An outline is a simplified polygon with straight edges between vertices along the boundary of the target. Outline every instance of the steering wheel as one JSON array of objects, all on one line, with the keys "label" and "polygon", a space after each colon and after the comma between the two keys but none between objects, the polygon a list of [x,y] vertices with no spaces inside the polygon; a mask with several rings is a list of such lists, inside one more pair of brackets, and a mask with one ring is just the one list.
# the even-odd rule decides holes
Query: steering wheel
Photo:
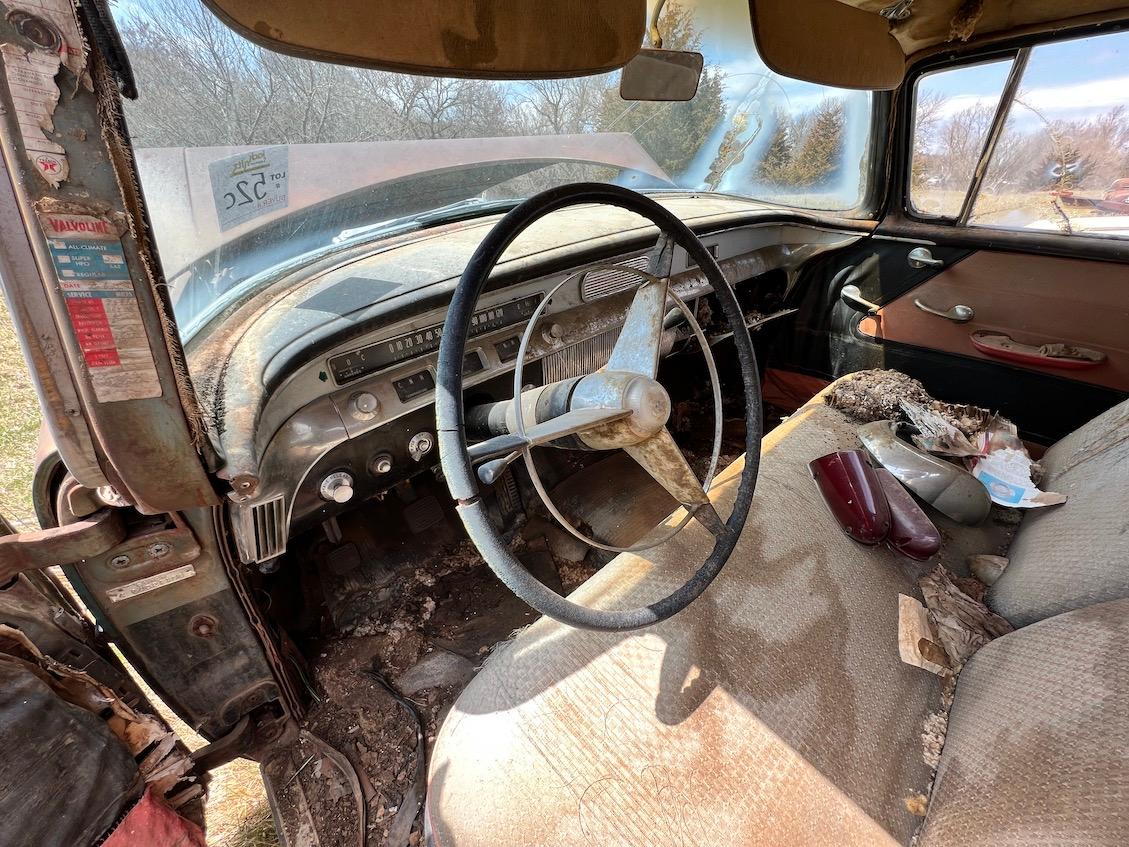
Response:
[{"label": "steering wheel", "polygon": [[[732,289],[713,256],[686,225],[654,200],[624,187],[594,183],[578,183],[547,190],[519,204],[495,225],[468,262],[452,298],[439,349],[436,400],[437,430],[441,466],[461,520],[480,554],[505,585],[536,611],[574,627],[606,631],[625,631],[642,628],[669,618],[698,598],[716,577],[732,553],[743,528],[752,499],[759,465],[762,416],[759,377],[755,354],[745,320]],[[522,392],[521,372],[530,335],[550,296],[545,297],[527,325],[517,357],[511,431],[468,447],[463,402],[463,363],[474,309],[498,260],[509,245],[534,222],[555,211],[582,204],[604,204],[637,213],[657,226],[661,235],[651,255],[651,273],[644,272],[607,365],[597,373]],[[714,536],[714,548],[696,573],[676,591],[644,607],[621,610],[597,610],[567,600],[532,576],[508,549],[483,502],[473,464],[481,462],[478,476],[487,482],[497,478],[508,463],[523,455],[539,492],[554,515],[560,517],[546,495],[533,466],[531,447],[552,443],[564,446],[573,437],[592,450],[624,449],[688,511],[685,519],[659,541],[667,540],[693,517]],[[746,413],[746,456],[731,514],[723,523],[706,493],[718,455],[721,413],[719,385],[707,342],[688,307],[669,288],[669,272],[674,243],[683,248],[709,281],[731,330],[742,374]],[[671,409],[669,395],[656,379],[668,299],[686,314],[707,356],[714,389],[716,421],[713,464],[704,484],[698,480],[666,427]],[[578,534],[567,521],[564,528]]]}]

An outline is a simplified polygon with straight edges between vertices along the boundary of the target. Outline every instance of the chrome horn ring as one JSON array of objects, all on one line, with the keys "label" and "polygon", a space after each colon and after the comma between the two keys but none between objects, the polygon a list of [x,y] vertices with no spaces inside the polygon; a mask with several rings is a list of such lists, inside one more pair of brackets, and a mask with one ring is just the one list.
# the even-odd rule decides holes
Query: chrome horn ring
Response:
[{"label": "chrome horn ring", "polygon": [[[548,511],[563,528],[576,538],[595,548],[614,553],[636,553],[651,549],[669,541],[683,529],[694,516],[696,508],[682,504],[687,512],[676,525],[653,541],[628,547],[617,547],[589,537],[572,524],[553,502],[544,486],[534,460],[532,446],[524,446],[519,449],[535,490]],[[640,285],[659,281],[654,275],[637,268],[608,265],[598,265],[570,275],[555,286],[539,304],[531,316],[520,341],[514,373],[514,399],[513,404],[516,436],[527,437],[524,407],[521,402],[525,358],[529,342],[546,306],[557,292],[568,283],[600,270],[626,271],[644,277]],[[690,325],[702,349],[711,381],[714,405],[714,439],[710,464],[701,488],[708,493],[716,472],[722,444],[723,420],[721,389],[715,361],[709,343],[694,314],[684,300],[668,288],[665,297],[675,303]]]}]

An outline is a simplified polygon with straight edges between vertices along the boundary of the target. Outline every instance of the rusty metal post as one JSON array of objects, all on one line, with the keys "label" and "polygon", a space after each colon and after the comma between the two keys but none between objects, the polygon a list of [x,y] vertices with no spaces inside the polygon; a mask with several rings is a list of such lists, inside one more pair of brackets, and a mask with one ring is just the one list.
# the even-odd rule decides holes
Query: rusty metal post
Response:
[{"label": "rusty metal post", "polygon": [[111,484],[142,512],[159,513],[209,505],[218,501],[197,448],[205,443],[162,281],[121,120],[119,96],[102,56],[84,45],[94,43],[69,0],[43,0],[25,8],[15,1],[0,24],[0,152],[4,171],[0,176],[0,273],[48,425],[69,471],[86,487]]}]

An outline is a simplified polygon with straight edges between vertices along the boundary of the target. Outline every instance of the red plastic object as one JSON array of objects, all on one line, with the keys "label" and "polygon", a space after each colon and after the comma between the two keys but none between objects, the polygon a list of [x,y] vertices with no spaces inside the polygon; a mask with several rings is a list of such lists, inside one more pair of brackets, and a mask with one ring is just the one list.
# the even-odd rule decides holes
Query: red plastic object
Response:
[{"label": "red plastic object", "polygon": [[890,532],[892,520],[887,500],[875,471],[867,462],[861,449],[827,454],[809,463],[809,470],[829,510],[846,534],[854,540],[867,545],[881,544]]},{"label": "red plastic object", "polygon": [[141,800],[131,809],[103,843],[102,847],[206,847],[204,835],[200,828],[178,814],[153,796],[151,789],[147,788]]},{"label": "red plastic object", "polygon": [[[976,349],[990,357],[1035,367],[1074,370],[1090,369],[1102,364],[1104,360],[1095,360],[1047,356],[1037,352],[1038,348],[1028,345],[1021,345],[1000,332],[979,331],[972,333],[969,337],[972,344]],[[1002,338],[1011,343],[1004,347],[1002,342],[989,340]]]},{"label": "red plastic object", "polygon": [[885,543],[894,551],[917,561],[924,561],[939,551],[942,541],[940,532],[906,488],[888,471],[878,467],[875,472],[886,498],[891,516],[891,528]]}]

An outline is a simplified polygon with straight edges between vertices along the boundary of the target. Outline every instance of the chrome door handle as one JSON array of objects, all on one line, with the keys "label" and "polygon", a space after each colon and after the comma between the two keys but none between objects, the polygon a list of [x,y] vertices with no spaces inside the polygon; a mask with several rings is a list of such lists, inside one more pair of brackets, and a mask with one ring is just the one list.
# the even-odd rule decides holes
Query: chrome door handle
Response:
[{"label": "chrome door handle", "polygon": [[910,251],[907,258],[910,266],[917,269],[928,267],[934,267],[938,268],[944,266],[944,261],[940,259],[935,259],[928,248],[924,247],[917,247]]},{"label": "chrome door handle", "polygon": [[952,321],[958,323],[964,323],[972,320],[975,315],[973,308],[966,305],[959,304],[946,311],[942,311],[931,307],[924,303],[916,297],[913,302],[916,307],[923,311]]},{"label": "chrome door handle", "polygon": [[853,285],[845,285],[840,292],[840,299],[849,307],[854,310],[870,316],[877,314],[880,308],[880,305],[867,300],[863,296],[858,286]]}]

